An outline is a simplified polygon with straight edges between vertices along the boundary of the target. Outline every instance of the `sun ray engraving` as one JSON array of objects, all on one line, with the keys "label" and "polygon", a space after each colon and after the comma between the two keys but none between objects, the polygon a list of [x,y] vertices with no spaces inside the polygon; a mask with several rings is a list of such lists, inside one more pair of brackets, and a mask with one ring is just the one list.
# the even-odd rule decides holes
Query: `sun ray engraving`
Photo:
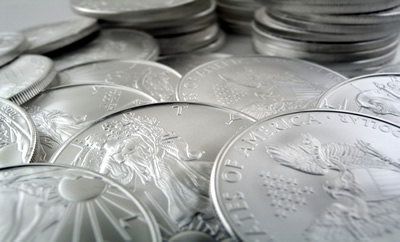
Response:
[{"label": "sun ray engraving", "polygon": [[82,203],[78,203],[77,206],[76,211],[74,224],[72,236],[72,241],[75,242],[79,242],[81,233],[82,221],[84,205]]},{"label": "sun ray engraving", "polygon": [[51,238],[49,241],[58,241],[58,239],[66,225],[70,217],[73,213],[73,212],[76,208],[76,204],[72,203],[68,205],[64,214],[64,216],[61,216],[61,218],[58,222]]},{"label": "sun ray engraving", "polygon": [[86,203],[86,207],[88,211],[88,213],[92,227],[93,233],[96,239],[96,241],[104,241],[103,237],[99,223],[96,212],[94,208],[93,202],[90,201]]},{"label": "sun ray engraving", "polygon": [[111,211],[105,206],[101,200],[95,200],[95,202],[96,204],[108,219],[124,240],[128,241],[132,240],[132,239],[128,233],[122,228],[121,228],[117,218],[113,215]]}]

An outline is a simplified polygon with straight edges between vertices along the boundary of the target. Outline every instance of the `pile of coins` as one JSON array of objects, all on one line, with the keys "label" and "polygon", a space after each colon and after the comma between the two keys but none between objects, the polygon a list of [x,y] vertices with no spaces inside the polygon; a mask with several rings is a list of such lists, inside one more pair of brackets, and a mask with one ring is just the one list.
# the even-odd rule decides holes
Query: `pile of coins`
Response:
[{"label": "pile of coins", "polygon": [[[382,73],[360,76],[350,79],[327,67],[291,56],[233,55],[222,53],[205,53],[219,48],[214,42],[201,46],[195,40],[161,46],[160,36],[169,36],[171,42],[184,37],[215,25],[216,2],[191,0],[157,1],[110,1],[70,0],[74,11],[85,16],[76,19],[27,28],[20,33],[0,33],[0,202],[4,211],[0,217],[0,241],[224,241],[397,241],[399,236],[400,206],[400,156],[396,149],[400,144],[400,73]],[[340,5],[320,4],[319,0],[311,0],[298,7],[298,11],[317,4],[323,10],[340,9]],[[284,13],[298,2],[289,0],[285,6],[276,1],[265,1]],[[221,1],[223,6],[253,6],[251,1]],[[381,5],[372,3],[367,9]],[[355,2],[353,7],[365,8]]]},{"label": "pile of coins", "polygon": [[394,59],[398,43],[400,16],[400,1],[396,0],[386,1],[331,1],[325,0],[305,1],[296,1],[286,0],[282,1],[270,0],[259,0],[265,5],[265,9],[259,9],[255,16],[255,21],[252,26],[253,32],[253,42],[257,52],[263,54],[305,59],[325,66],[351,77],[357,76],[360,72],[366,74],[375,72]]},{"label": "pile of coins", "polygon": [[217,0],[217,11],[220,25],[226,32],[230,33],[246,35],[251,35],[251,23],[254,17],[254,12],[262,6],[254,0]]},{"label": "pile of coins", "polygon": [[212,51],[222,46],[225,40],[225,36],[217,24],[215,11],[216,5],[214,0],[187,0],[167,2],[147,3],[137,3],[133,1],[117,1],[109,0],[100,2],[92,1],[84,1],[78,0],[71,2],[72,7],[75,12],[83,16],[96,18],[102,20],[101,23],[104,27],[116,28],[120,27],[125,28],[139,29],[147,32],[155,37],[160,47],[160,51],[162,55],[177,54],[187,52],[201,52]]}]

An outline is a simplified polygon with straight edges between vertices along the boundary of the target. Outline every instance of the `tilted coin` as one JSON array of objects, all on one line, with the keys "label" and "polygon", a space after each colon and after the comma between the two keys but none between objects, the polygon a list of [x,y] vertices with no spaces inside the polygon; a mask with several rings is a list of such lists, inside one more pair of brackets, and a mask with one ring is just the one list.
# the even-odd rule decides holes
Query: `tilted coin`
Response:
[{"label": "tilted coin", "polygon": [[125,110],[108,116],[90,126],[76,135],[63,145],[49,162],[59,164],[67,164],[89,168],[115,179],[127,187],[150,208],[161,228],[163,237],[166,240],[172,236],[182,232],[197,231],[211,236],[218,240],[226,238],[225,231],[216,216],[209,200],[209,180],[210,172],[217,154],[225,142],[241,130],[253,123],[253,119],[236,111],[224,108],[202,104],[180,102],[152,104]]},{"label": "tilted coin", "polygon": [[39,55],[21,55],[19,58],[0,69],[0,97],[3,98],[8,99],[19,105],[29,100],[46,87],[55,79],[56,73],[54,66],[53,61],[47,57]]},{"label": "tilted coin", "polygon": [[290,113],[259,121],[227,143],[220,153],[216,161],[211,178],[211,197],[218,213],[230,233],[235,235],[244,241],[397,241],[400,234],[398,223],[400,216],[400,190],[398,184],[400,177],[400,156],[398,149],[400,142],[400,127],[392,123],[362,114],[324,110]]},{"label": "tilted coin", "polygon": [[16,32],[11,32],[9,33],[0,33],[0,67],[11,61],[17,57],[24,51],[25,51],[28,46],[25,36],[23,34]]},{"label": "tilted coin", "polygon": [[137,89],[150,95],[158,101],[175,101],[175,91],[182,76],[173,69],[165,65],[150,61],[138,60],[115,60],[113,61],[103,61],[84,64],[65,69],[59,72],[59,85],[84,83],[87,82],[103,82],[121,85]]},{"label": "tilted coin", "polygon": [[73,10],[79,14],[86,16],[102,19],[110,19],[121,18],[129,16],[131,17],[140,16],[148,14],[155,14],[161,12],[167,12],[176,11],[188,5],[190,5],[198,1],[190,0],[172,0],[166,1],[162,0],[142,1],[135,1],[113,0],[104,0],[100,2],[95,0],[71,0],[71,6]]},{"label": "tilted coin", "polygon": [[65,53],[52,57],[58,70],[65,69],[77,65],[95,61],[122,59],[141,59],[148,60],[157,59],[159,52],[159,48],[157,43],[153,37],[144,32],[131,29],[104,29],[100,31],[99,36],[89,43],[80,47]]},{"label": "tilted coin", "polygon": [[30,241],[34,242],[51,241],[161,241],[159,229],[148,209],[143,206],[141,202],[122,186],[116,182],[95,172],[80,168],[46,164],[31,164],[0,169],[0,201],[3,211],[0,217],[1,241]]},{"label": "tilted coin", "polygon": [[196,67],[202,64],[215,60],[231,56],[232,55],[221,53],[198,54],[194,54],[190,53],[192,54],[187,54],[173,55],[160,57],[157,61],[170,67],[177,71],[181,74],[183,75],[185,74]]},{"label": "tilted coin", "polygon": [[109,84],[92,83],[90,84],[79,84],[52,88],[44,91],[23,105],[23,107],[32,118],[38,131],[40,141],[38,162],[46,162],[66,140],[95,121],[102,117],[123,109],[151,103],[156,102],[156,100],[148,95],[135,89]]},{"label": "tilted coin", "polygon": [[400,74],[375,74],[356,77],[332,87],[320,98],[318,106],[321,108],[330,108],[334,109],[354,111],[371,115],[396,123],[400,125]]},{"label": "tilted coin", "polygon": [[32,162],[36,160],[38,153],[39,140],[38,139],[38,134],[33,121],[27,113],[20,107],[12,102],[2,98],[0,98],[0,167],[16,165]]},{"label": "tilted coin", "polygon": [[98,30],[97,22],[95,19],[83,18],[78,18],[80,19],[67,20],[59,22],[47,24],[45,25],[37,26],[22,30],[22,32],[26,37],[28,41],[29,45],[27,52],[31,53],[40,54],[50,52],[66,46],[75,42],[89,35]]},{"label": "tilted coin", "polygon": [[212,61],[197,67],[186,74],[182,79],[178,87],[177,96],[178,100],[203,102],[217,104],[239,110],[252,116],[259,119],[281,112],[314,107],[320,95],[329,88],[347,79],[345,77],[331,70],[310,62],[287,58],[260,56],[234,56]]}]

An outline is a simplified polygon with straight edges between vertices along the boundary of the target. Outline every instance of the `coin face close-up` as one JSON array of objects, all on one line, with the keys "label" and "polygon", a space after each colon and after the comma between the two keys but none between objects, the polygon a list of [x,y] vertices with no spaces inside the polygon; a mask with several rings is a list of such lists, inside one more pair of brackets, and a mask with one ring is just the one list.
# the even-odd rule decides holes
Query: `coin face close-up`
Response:
[{"label": "coin face close-up", "polygon": [[318,106],[321,108],[326,108],[344,110],[353,111],[368,114],[400,124],[400,75],[394,73],[392,74],[374,74],[356,77],[345,82],[338,84],[330,89],[320,98]]},{"label": "coin face close-up", "polygon": [[232,139],[224,146],[218,156],[211,177],[211,198],[219,216],[230,233],[243,241],[397,241],[400,231],[397,225],[400,212],[400,190],[397,184],[400,177],[400,156],[396,148],[400,143],[400,127],[384,120],[357,113],[322,110],[311,110],[284,114],[261,120]]},{"label": "coin face close-up", "polygon": [[48,161],[51,157],[63,143],[76,133],[88,126],[93,122],[102,117],[123,109],[156,102],[156,100],[144,93],[131,88],[108,84],[78,84],[48,89],[40,93],[22,106],[32,118],[39,133],[40,145],[39,156],[37,161],[42,162]]},{"label": "coin face close-up", "polygon": [[45,164],[17,166],[0,169],[0,201],[3,211],[0,217],[1,241],[113,241],[161,241],[158,227],[149,211],[130,193],[121,185],[110,179],[94,172],[80,168]]},{"label": "coin face close-up", "polygon": [[177,96],[178,100],[187,101],[196,101],[217,104],[239,110],[249,115],[259,119],[282,112],[315,107],[317,100],[322,93],[334,85],[347,79],[343,76],[333,71],[321,66],[312,63],[294,59],[262,56],[249,56],[245,57],[237,56],[232,56],[206,63],[193,69],[184,76],[179,84]]},{"label": "coin face close-up", "polygon": [[196,103],[174,102],[153,104],[125,110],[105,117],[69,139],[53,156],[49,163],[74,165],[91,169],[113,178],[127,187],[150,208],[161,228],[164,240],[186,231],[196,231],[219,240],[226,238],[226,233],[216,216],[209,200],[209,180],[211,169],[217,154],[227,140],[253,123],[254,119],[231,109]]},{"label": "coin face close-up", "polygon": [[65,69],[59,72],[59,85],[100,82],[115,84],[133,88],[146,93],[159,101],[173,101],[176,99],[175,94],[176,89],[182,76],[175,70],[163,64],[156,63],[152,61],[136,60],[116,60],[112,61],[103,61],[84,64]]}]

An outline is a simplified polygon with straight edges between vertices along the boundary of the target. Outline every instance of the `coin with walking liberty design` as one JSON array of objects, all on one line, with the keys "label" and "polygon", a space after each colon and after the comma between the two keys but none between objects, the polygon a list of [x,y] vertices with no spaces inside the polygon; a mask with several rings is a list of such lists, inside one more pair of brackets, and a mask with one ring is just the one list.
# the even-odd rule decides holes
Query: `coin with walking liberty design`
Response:
[{"label": "coin with walking liberty design", "polygon": [[159,229],[153,217],[145,207],[126,189],[116,182],[95,172],[80,168],[46,164],[31,164],[4,168],[0,169],[0,203],[3,211],[0,217],[0,241],[30,241],[35,242],[50,241],[161,241]]},{"label": "coin with walking liberty design", "polygon": [[397,241],[400,234],[399,224],[400,218],[400,188],[397,183],[400,178],[400,156],[398,149],[400,142],[400,127],[385,120],[353,112],[326,110],[308,110],[308,111],[288,113],[261,120],[227,142],[217,157],[211,178],[211,196],[219,216],[231,234],[244,241]]},{"label": "coin with walking liberty design", "polygon": [[40,141],[38,162],[46,162],[66,140],[98,119],[102,117],[123,109],[156,102],[156,100],[148,95],[135,89],[122,86],[102,83],[92,83],[90,84],[84,84],[70,85],[48,89],[40,93],[31,100],[23,105],[23,107],[31,117],[38,131]]},{"label": "coin with walking liberty design", "polygon": [[219,221],[209,200],[209,183],[210,173],[216,156],[223,144],[234,135],[254,122],[252,118],[233,110],[221,107],[196,103],[178,102],[152,104],[124,110],[105,117],[77,134],[67,141],[51,158],[50,163],[74,165],[91,169],[113,178],[124,185],[151,209],[161,229],[164,241],[177,235],[187,235],[187,231],[195,231],[199,232],[198,236],[190,237],[194,234],[189,232],[190,239],[206,237],[211,237],[218,241],[227,238],[226,232]]},{"label": "coin with walking liberty design", "polygon": [[0,167],[16,165],[28,163],[35,161],[37,159],[39,143],[37,130],[33,121],[24,109],[12,102],[6,99],[0,98]]}]

